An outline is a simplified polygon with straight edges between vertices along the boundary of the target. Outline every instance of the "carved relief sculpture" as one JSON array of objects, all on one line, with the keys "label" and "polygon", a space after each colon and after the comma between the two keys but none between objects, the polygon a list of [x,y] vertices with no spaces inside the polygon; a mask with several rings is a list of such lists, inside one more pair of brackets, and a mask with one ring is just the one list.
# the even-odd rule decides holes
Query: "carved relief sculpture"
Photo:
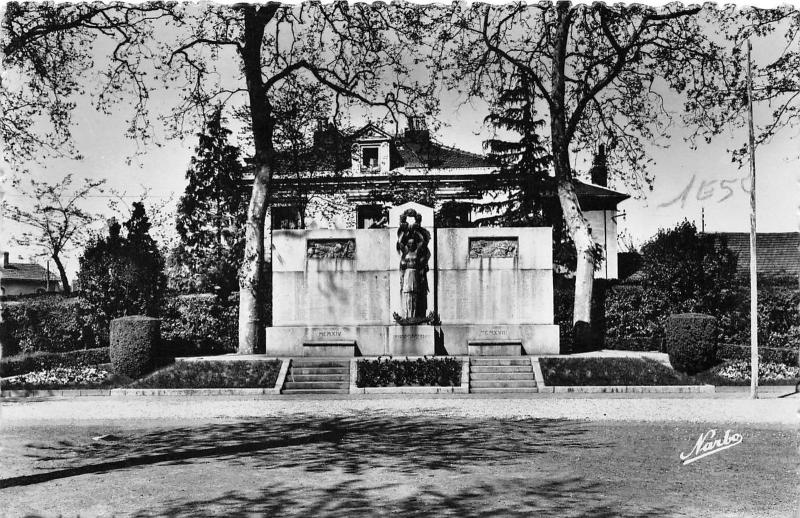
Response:
[{"label": "carved relief sculpture", "polygon": [[518,256],[518,242],[516,238],[471,238],[469,241],[469,258],[473,259],[480,258],[513,258]]},{"label": "carved relief sculpture", "polygon": [[[426,322],[428,284],[427,280],[428,264],[431,254],[429,247],[431,236],[429,231],[422,227],[421,215],[413,209],[408,209],[400,217],[400,224],[398,230],[397,250],[400,255],[400,268],[401,272],[400,285],[402,313],[397,321],[402,324],[414,324]],[[414,223],[408,224],[408,217],[414,217]]]},{"label": "carved relief sculpture", "polygon": [[351,239],[309,239],[307,242],[307,257],[311,259],[355,259],[355,240]]}]

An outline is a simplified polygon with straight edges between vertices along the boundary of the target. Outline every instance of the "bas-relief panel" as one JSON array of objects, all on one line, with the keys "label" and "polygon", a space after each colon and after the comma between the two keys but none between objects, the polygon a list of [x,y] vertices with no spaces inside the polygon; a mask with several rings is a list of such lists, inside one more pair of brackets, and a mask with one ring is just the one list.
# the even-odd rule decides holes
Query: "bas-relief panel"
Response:
[{"label": "bas-relief panel", "polygon": [[518,255],[518,239],[515,237],[510,238],[490,237],[471,237],[469,240],[469,259],[492,258],[516,258]]},{"label": "bas-relief panel", "polygon": [[309,259],[355,259],[356,247],[355,239],[308,239],[306,254]]}]

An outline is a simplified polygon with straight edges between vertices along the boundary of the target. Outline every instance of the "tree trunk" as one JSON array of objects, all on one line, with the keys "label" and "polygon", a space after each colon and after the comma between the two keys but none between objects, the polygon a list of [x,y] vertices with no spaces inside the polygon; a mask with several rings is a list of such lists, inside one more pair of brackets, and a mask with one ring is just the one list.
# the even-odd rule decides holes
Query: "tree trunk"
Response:
[{"label": "tree trunk", "polygon": [[273,145],[274,120],[266,86],[262,75],[261,50],[266,25],[274,15],[280,4],[273,3],[263,6],[243,4],[239,7],[243,15],[244,30],[239,51],[248,91],[250,120],[254,139],[254,175],[252,193],[248,208],[245,235],[245,251],[239,277],[240,292],[239,309],[239,354],[251,354],[263,351],[261,338],[263,329],[262,317],[264,302],[261,297],[264,291],[262,284],[264,257],[264,225],[269,199]]},{"label": "tree trunk", "polygon": [[589,225],[582,213],[573,184],[569,181],[559,181],[558,186],[558,195],[563,214],[567,227],[576,249],[575,295],[574,302],[573,324],[577,325],[580,322],[591,323],[591,305],[594,274],[594,257],[595,243],[591,235]]},{"label": "tree trunk", "polygon": [[589,327],[591,320],[591,306],[594,271],[594,251],[595,245],[591,235],[588,223],[583,215],[573,183],[573,174],[569,160],[569,146],[572,136],[567,129],[567,116],[565,99],[566,81],[565,73],[568,43],[573,12],[567,2],[560,2],[556,7],[558,18],[554,43],[550,107],[552,155],[559,200],[566,225],[576,248],[577,262],[575,278],[575,290],[573,318],[575,345],[582,349],[589,337]]},{"label": "tree trunk", "polygon": [[240,288],[239,295],[239,354],[252,354],[261,351],[262,342],[260,338],[263,329],[262,316],[262,268],[264,256],[264,228],[269,188],[270,168],[265,164],[258,166],[253,183],[251,198],[248,208],[245,235],[245,251],[239,279]]},{"label": "tree trunk", "polygon": [[[53,254],[52,257],[58,269],[61,280],[62,288],[62,292],[65,294],[70,294],[71,290],[65,270],[61,261],[58,254]],[[49,270],[46,274],[49,275]]]}]

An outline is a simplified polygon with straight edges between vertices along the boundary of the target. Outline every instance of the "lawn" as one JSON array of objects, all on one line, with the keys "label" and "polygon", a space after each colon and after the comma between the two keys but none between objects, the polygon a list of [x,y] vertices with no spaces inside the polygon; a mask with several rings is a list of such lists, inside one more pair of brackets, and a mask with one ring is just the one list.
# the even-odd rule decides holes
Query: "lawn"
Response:
[{"label": "lawn", "polygon": [[281,360],[267,360],[255,361],[236,360],[232,361],[179,361],[146,376],[130,384],[128,388],[159,388],[163,389],[180,388],[273,388],[276,382],[282,364]]},{"label": "lawn", "polygon": [[[323,516],[340,517],[381,516],[622,516],[763,517],[788,515],[796,508],[795,430],[730,424],[586,422],[538,419],[455,418],[440,414],[394,416],[375,411],[334,418],[297,414],[257,419],[194,421],[178,424],[132,421],[110,424],[23,427],[4,431],[4,460],[10,469],[0,481],[0,497],[9,516],[168,516],[172,518],[218,516]],[[743,443],[683,467],[679,460],[709,428],[743,434]]]}]

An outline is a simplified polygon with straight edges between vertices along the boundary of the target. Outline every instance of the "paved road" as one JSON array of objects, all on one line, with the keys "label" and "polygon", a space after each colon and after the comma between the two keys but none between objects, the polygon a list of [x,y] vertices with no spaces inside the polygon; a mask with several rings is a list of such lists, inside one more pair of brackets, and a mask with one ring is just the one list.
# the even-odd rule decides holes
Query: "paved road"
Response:
[{"label": "paved road", "polygon": [[270,399],[247,397],[86,397],[64,399],[4,401],[0,408],[3,428],[39,423],[62,423],[116,420],[175,420],[224,418],[228,419],[270,417],[291,414],[304,414],[322,416],[349,416],[365,412],[378,412],[393,415],[440,415],[445,417],[494,418],[533,418],[654,422],[717,423],[746,423],[791,426],[797,424],[800,397],[777,398],[775,393],[765,395],[764,399],[750,400],[744,392],[709,395],[637,396],[625,395],[563,396],[555,395],[521,398],[488,398],[466,397],[433,398],[411,397],[297,399],[291,398]]}]

